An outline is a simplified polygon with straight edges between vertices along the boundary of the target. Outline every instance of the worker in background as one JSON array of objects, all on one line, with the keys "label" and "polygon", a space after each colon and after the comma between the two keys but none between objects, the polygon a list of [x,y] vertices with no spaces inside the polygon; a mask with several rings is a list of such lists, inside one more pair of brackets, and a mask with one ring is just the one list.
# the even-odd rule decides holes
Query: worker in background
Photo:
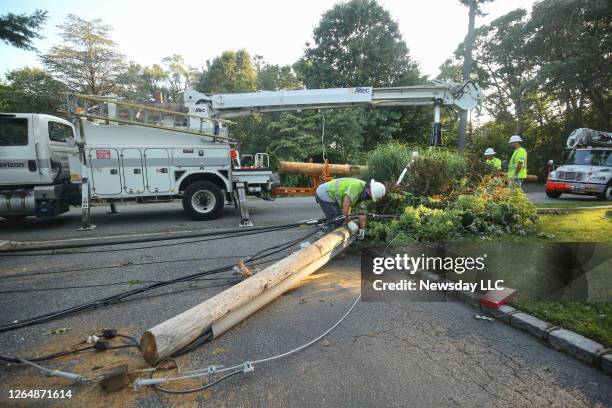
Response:
[{"label": "worker in background", "polygon": [[522,140],[519,135],[512,135],[508,142],[514,150],[514,151],[508,165],[508,184],[510,188],[521,188],[524,180],[527,176],[527,151],[521,146]]},{"label": "worker in background", "polygon": [[496,153],[493,148],[487,148],[484,153],[485,161],[485,162],[493,167],[497,170],[501,170],[502,163],[500,159],[499,159],[494,156]]},{"label": "worker in background", "polygon": [[[386,193],[386,188],[382,183],[376,182],[373,178],[369,183],[356,178],[338,178],[322,184],[317,188],[315,196],[316,201],[321,208],[327,220],[326,228],[329,229],[335,228],[350,221],[350,216],[355,208],[362,205],[366,200],[371,199],[374,201],[380,200]],[[358,238],[363,238],[366,219],[365,214],[360,214],[358,224],[359,229],[358,234]]]}]

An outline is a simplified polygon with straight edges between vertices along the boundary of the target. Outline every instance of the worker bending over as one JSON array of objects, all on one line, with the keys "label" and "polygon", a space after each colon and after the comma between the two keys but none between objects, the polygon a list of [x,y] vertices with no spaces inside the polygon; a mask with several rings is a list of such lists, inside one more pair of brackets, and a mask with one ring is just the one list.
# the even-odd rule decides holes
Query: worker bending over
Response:
[{"label": "worker bending over", "polygon": [[508,186],[513,189],[518,188],[520,189],[524,180],[527,176],[527,151],[521,146],[522,140],[519,135],[512,135],[508,142],[513,147],[514,151],[508,165]]},{"label": "worker bending over", "polygon": [[[374,201],[380,200],[386,193],[385,187],[382,183],[377,182],[373,179],[368,183],[362,180],[354,178],[338,178],[322,184],[317,188],[315,196],[316,201],[320,206],[327,220],[326,229],[330,229],[338,227],[349,222],[351,214],[356,207],[362,205],[366,200],[371,199]],[[360,214],[359,219],[359,238],[363,237],[366,220],[365,214]]]},{"label": "worker bending over", "polygon": [[487,148],[484,153],[485,161],[488,164],[493,167],[497,170],[501,170],[502,164],[501,160],[497,158],[494,156],[496,152],[495,152],[493,148]]}]

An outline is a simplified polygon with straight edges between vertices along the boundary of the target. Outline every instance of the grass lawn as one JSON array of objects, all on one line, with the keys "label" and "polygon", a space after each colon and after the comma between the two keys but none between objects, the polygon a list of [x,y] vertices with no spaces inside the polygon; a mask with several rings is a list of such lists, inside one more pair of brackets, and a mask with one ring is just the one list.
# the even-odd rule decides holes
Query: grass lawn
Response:
[{"label": "grass lawn", "polygon": [[558,214],[540,214],[540,230],[550,239],[554,241],[565,242],[574,242],[578,241],[587,242],[608,242],[612,241],[612,209],[591,209],[589,210],[578,210],[570,212]]},{"label": "grass lawn", "polygon": [[[524,311],[549,322],[577,332],[602,344],[607,347],[612,347],[612,299],[608,302],[579,303],[573,302],[553,302],[521,301],[520,295],[513,301],[513,305]],[[574,211],[561,214],[539,214],[541,232],[547,235],[547,240],[566,242],[584,241],[589,242],[612,242],[612,209],[591,209]],[[596,286],[612,297],[612,271],[607,273],[589,277],[590,286]],[[600,205],[607,203],[599,201],[592,202],[566,203],[558,204],[581,204],[573,206]]]}]

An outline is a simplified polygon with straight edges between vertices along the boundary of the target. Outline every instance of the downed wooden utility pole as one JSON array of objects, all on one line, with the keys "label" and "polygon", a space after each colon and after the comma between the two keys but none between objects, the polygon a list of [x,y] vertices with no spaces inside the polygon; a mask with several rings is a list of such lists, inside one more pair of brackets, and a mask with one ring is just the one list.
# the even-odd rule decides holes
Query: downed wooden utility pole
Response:
[{"label": "downed wooden utility pole", "polygon": [[[280,161],[279,164],[278,172],[282,174],[294,174],[317,175],[322,174],[325,170],[326,163],[289,162]],[[367,166],[343,164],[327,164],[329,171],[329,175],[334,176],[348,176],[362,173],[367,170]]]},{"label": "downed wooden utility pole", "polygon": [[146,361],[153,365],[175,353],[191,343],[210,329],[214,339],[283,293],[295,286],[303,279],[317,270],[354,241],[354,234],[345,227],[340,227],[307,246],[295,252],[284,259],[267,267],[264,270],[182,313],[146,331],[143,335],[140,342],[142,352]]}]

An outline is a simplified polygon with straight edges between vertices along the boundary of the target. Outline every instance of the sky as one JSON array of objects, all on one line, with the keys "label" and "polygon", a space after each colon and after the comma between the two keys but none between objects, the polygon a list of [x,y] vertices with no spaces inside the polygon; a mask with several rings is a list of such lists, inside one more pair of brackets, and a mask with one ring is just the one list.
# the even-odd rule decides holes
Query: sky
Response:
[{"label": "sky", "polygon": [[[120,50],[128,59],[144,65],[160,63],[162,58],[174,54],[182,54],[188,66],[199,68],[225,50],[247,49],[252,55],[262,55],[266,62],[274,64],[291,64],[302,56],[305,43],[312,40],[312,32],[323,13],[335,4],[337,0],[236,0],[208,1],[176,0],[172,1],[108,0],[94,2],[79,0],[0,0],[0,16],[8,12],[29,14],[36,9],[48,10],[49,18],[41,34],[46,38],[34,41],[35,47],[42,53],[61,41],[57,34],[57,26],[71,13],[86,19],[99,18],[114,28],[111,36],[118,44]],[[467,9],[456,0],[378,0],[399,24],[402,35],[410,50],[411,57],[418,62],[422,72],[431,76],[438,75],[438,68],[454,51],[465,36],[468,22]],[[36,52],[25,52],[0,42],[0,77],[9,70],[27,66],[40,66]],[[535,0],[496,0],[483,6],[486,17],[477,17],[476,26],[485,24],[493,19],[519,7],[530,9]]]}]

